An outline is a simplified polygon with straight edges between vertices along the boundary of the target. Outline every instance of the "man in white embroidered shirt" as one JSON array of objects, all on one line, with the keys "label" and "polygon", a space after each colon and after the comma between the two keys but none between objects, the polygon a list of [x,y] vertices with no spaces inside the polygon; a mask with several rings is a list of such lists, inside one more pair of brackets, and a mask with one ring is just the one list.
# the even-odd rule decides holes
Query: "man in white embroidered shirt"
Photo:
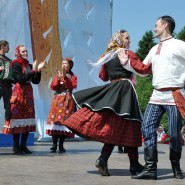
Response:
[{"label": "man in white embroidered shirt", "polygon": [[157,143],[157,135],[156,131],[159,125],[160,120],[165,112],[167,112],[168,118],[168,134],[170,138],[170,158],[172,169],[174,174],[174,178],[183,179],[183,175],[180,166],[180,162],[182,147],[181,135],[180,133],[182,126],[182,117],[185,118],[185,91],[184,87],[185,81],[185,42],[173,38],[172,34],[175,28],[175,22],[173,18],[169,16],[162,16],[157,19],[154,31],[156,38],[160,38],[160,43],[152,48],[147,56],[143,62],[136,62],[136,59],[130,58],[122,51],[118,56],[124,65],[127,58],[129,60],[128,64],[122,66],[138,74],[146,74],[147,70],[151,69],[153,76],[152,83],[154,90],[150,98],[149,102],[145,111],[144,117],[142,125],[142,133],[144,137],[144,149],[145,167],[143,171],[137,175],[132,177],[134,179],[157,179],[157,164],[158,160]]}]

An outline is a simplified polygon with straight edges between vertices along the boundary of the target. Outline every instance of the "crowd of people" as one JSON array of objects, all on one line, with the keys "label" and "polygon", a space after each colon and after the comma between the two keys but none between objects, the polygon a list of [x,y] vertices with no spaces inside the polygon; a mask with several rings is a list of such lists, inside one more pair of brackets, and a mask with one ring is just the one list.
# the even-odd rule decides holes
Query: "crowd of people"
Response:
[{"label": "crowd of people", "polygon": [[[175,179],[183,179],[183,175],[180,165],[182,146],[185,145],[185,127],[183,127],[182,120],[185,116],[185,106],[184,102],[185,92],[185,42],[173,38],[173,32],[175,28],[175,22],[173,18],[169,16],[162,16],[157,19],[154,30],[155,36],[161,41],[151,49],[142,63],[136,54],[129,49],[130,45],[130,38],[128,30],[120,30],[113,34],[104,53],[100,57],[98,61],[92,65],[100,68],[99,77],[107,84],[73,92],[78,83],[77,77],[72,71],[74,64],[73,59],[67,58],[61,60],[61,69],[56,69],[55,74],[49,87],[55,91],[46,122],[46,133],[52,137],[53,144],[50,148],[51,152],[56,152],[59,144],[59,152],[65,152],[64,143],[66,137],[72,137],[76,134],[84,138],[104,143],[99,158],[95,161],[95,165],[98,169],[101,176],[109,176],[108,161],[116,145],[119,153],[128,153],[131,176],[134,179],[157,179],[157,165],[158,159],[157,142],[161,142],[165,134],[163,126],[159,122],[166,111],[168,118],[168,134],[170,151],[169,157]],[[46,65],[46,61],[39,61],[35,60],[32,65],[28,60],[28,53],[26,47],[22,45],[17,46],[15,50],[15,58],[13,61],[6,56],[9,50],[9,43],[5,40],[0,40],[0,98],[4,99],[5,119],[2,132],[5,134],[12,134],[14,143],[12,151],[16,154],[29,154],[33,153],[27,147],[27,141],[29,132],[35,132],[36,128],[33,91],[32,84],[39,84],[41,77],[41,71]],[[135,75],[139,75],[144,77],[150,74],[154,75],[152,83],[154,89],[143,116],[139,108],[138,97],[135,88]],[[138,158],[139,158],[138,147],[142,146],[142,136],[144,140],[144,155],[145,165],[140,164]]]}]

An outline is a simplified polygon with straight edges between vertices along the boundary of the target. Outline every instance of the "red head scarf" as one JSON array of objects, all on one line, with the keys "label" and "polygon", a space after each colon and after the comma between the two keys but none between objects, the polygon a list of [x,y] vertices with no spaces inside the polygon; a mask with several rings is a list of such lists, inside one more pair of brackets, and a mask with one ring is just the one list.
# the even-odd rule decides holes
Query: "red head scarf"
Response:
[{"label": "red head scarf", "polygon": [[70,66],[69,73],[73,74],[72,70],[71,70],[73,67],[74,63],[71,58],[64,58],[63,60],[67,61],[68,62]]},{"label": "red head scarf", "polygon": [[22,47],[26,47],[24,45],[20,45],[16,47],[15,52],[15,57],[18,59],[13,60],[13,63],[12,61],[11,66],[15,63],[17,62],[21,64],[23,65],[21,66],[27,67],[29,63],[28,60],[22,58],[20,52],[20,48]]},{"label": "red head scarf", "polygon": [[70,67],[70,71],[73,67],[74,63],[71,58],[66,58],[62,59],[65,60],[69,63]]},{"label": "red head scarf", "polygon": [[20,45],[16,47],[15,52],[15,57],[17,58],[21,57],[20,50],[21,47],[26,47],[24,45]]}]

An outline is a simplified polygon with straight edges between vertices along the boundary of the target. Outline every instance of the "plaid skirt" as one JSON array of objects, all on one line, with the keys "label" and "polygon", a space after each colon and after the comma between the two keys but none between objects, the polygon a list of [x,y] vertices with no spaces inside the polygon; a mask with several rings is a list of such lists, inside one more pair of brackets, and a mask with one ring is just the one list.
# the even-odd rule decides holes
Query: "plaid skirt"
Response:
[{"label": "plaid skirt", "polygon": [[75,133],[81,137],[88,139],[105,143],[114,144],[114,145],[123,146],[138,147],[142,145],[141,124],[139,121],[135,120],[124,119],[123,117],[119,116],[112,111],[113,110],[106,109],[96,112],[92,111],[91,109],[87,107],[83,107],[77,111],[66,120],[65,120],[63,124],[73,131]]}]

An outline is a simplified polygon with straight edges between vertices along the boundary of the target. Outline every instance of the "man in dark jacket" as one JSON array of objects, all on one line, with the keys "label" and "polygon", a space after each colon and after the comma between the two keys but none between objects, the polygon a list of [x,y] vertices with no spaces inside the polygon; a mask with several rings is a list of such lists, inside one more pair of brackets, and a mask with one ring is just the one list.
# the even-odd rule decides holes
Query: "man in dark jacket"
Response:
[{"label": "man in dark jacket", "polygon": [[0,99],[3,98],[5,113],[5,121],[10,119],[10,100],[12,92],[12,74],[10,69],[10,65],[11,61],[5,54],[9,52],[9,43],[5,40],[0,40]]}]

